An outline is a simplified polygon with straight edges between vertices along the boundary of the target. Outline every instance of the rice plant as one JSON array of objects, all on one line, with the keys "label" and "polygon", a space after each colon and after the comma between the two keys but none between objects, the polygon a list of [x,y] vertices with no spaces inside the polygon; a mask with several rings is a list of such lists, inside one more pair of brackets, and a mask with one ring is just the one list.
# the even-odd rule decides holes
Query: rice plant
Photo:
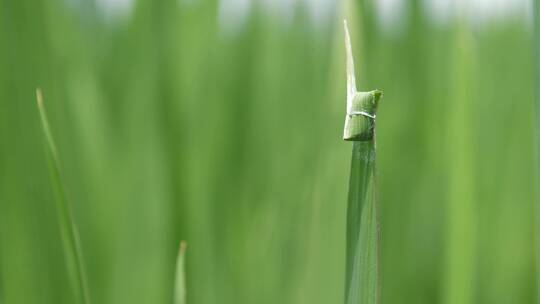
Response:
[{"label": "rice plant", "polygon": [[345,41],[347,57],[347,111],[344,132],[344,140],[353,141],[353,149],[351,167],[347,213],[346,288],[345,304],[374,304],[379,303],[379,227],[376,188],[376,173],[375,162],[376,158],[375,141],[375,123],[377,107],[382,95],[381,91],[363,92],[358,92],[356,86],[354,64],[349,31],[345,20]]},{"label": "rice plant", "polygon": [[58,153],[49,124],[44,104],[43,97],[41,90],[37,88],[36,93],[37,103],[41,120],[41,123],[49,167],[50,179],[50,183],[56,197],[56,201],[57,218],[63,243],[64,255],[64,259],[68,270],[71,287],[77,303],[82,304],[90,304],[89,294],[87,285],[82,253],[80,246],[79,236],[72,213],[70,204],[67,198],[65,187],[62,175]]},{"label": "rice plant", "polygon": [[[534,250],[534,196],[539,182],[534,180],[533,117],[538,77],[534,80],[534,37],[526,14],[513,9],[498,14],[500,6],[478,0],[495,8],[495,18],[475,9],[468,16],[473,23],[457,32],[452,5],[420,0],[397,1],[395,6],[381,1],[294,1],[142,0],[124,1],[0,0],[0,303],[5,304],[73,304],[79,283],[69,257],[64,259],[65,243],[59,232],[51,177],[43,149],[43,128],[37,115],[34,92],[37,83],[46,89],[46,108],[61,163],[61,181],[67,184],[84,251],[85,271],[92,303],[111,304],[174,303],[181,276],[175,274],[179,240],[188,239],[188,303],[193,304],[322,304],[343,302],[345,283],[348,294],[375,299],[379,284],[381,304],[482,304],[535,303],[538,283]],[[384,87],[384,105],[377,110],[376,135],[368,130],[376,123],[361,107],[350,109],[349,130],[362,129],[351,144],[338,144],[343,128],[343,96],[345,91],[342,12],[348,16],[355,55],[358,91]],[[374,237],[375,220],[369,215],[381,211],[380,259],[375,259],[376,246],[368,247],[367,235]],[[362,211],[346,215],[348,167],[352,165],[351,207]],[[366,105],[379,94],[361,94],[357,103]],[[102,5],[123,2],[128,9],[115,16],[119,6]],[[239,9],[231,3],[253,3],[249,8]],[[283,11],[278,3],[295,3]],[[434,13],[433,6],[447,10],[442,14]],[[374,195],[378,206],[368,207]],[[312,9],[314,2],[327,4]],[[350,149],[355,151],[349,164]]]},{"label": "rice plant", "polygon": [[[534,71],[535,78],[534,80],[535,86],[535,118],[534,133],[535,147],[534,145],[535,153],[535,183],[537,186],[540,181],[540,0],[533,0],[533,21],[534,29],[533,27],[534,59],[535,66]],[[540,275],[540,195],[540,187],[536,187],[535,198],[535,243],[536,272],[538,277]],[[537,301],[540,301],[540,280],[537,280]]]},{"label": "rice plant", "polygon": [[174,304],[186,304],[186,298],[187,294],[186,289],[185,263],[186,242],[182,241],[180,244],[177,260],[176,269],[175,283],[174,296]]}]

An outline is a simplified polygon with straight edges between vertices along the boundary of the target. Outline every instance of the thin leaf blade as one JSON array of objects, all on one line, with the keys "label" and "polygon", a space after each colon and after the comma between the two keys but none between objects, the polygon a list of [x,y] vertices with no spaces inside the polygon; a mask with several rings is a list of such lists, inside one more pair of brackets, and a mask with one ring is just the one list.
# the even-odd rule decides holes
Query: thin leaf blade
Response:
[{"label": "thin leaf blade", "polygon": [[177,304],[187,304],[186,298],[187,294],[186,289],[185,263],[185,254],[187,246],[185,240],[180,243],[179,253],[178,254],[176,268],[175,288],[174,303]]},{"label": "thin leaf blade", "polygon": [[354,71],[354,63],[349,31],[345,20],[345,42],[347,57],[347,114],[345,119],[344,140],[353,141],[353,146],[347,212],[347,224],[346,239],[347,243],[346,258],[346,277],[345,304],[379,304],[379,230],[376,194],[375,161],[376,157],[375,144],[375,122],[377,108],[383,92],[377,90],[369,92],[357,92]]},{"label": "thin leaf blade", "polygon": [[375,164],[375,146],[374,141],[355,141],[353,147],[347,215],[346,289],[345,304],[377,304],[379,299],[378,242],[378,215],[376,203]]},{"label": "thin leaf blade", "polygon": [[357,89],[356,84],[355,72],[353,55],[351,41],[348,27],[347,20],[344,20],[345,41],[346,53],[346,63],[347,85],[347,110],[349,110],[352,105],[352,99],[356,93]]},{"label": "thin leaf blade", "polygon": [[63,182],[57,150],[49,124],[45,109],[41,90],[37,88],[36,93],[37,102],[45,143],[46,152],[49,165],[50,183],[55,196],[56,208],[58,216],[58,220],[64,252],[64,256],[68,273],[70,283],[77,303],[84,304],[90,304],[89,295],[83,261],[78,232],[72,215],[71,208],[66,196],[65,186]]}]

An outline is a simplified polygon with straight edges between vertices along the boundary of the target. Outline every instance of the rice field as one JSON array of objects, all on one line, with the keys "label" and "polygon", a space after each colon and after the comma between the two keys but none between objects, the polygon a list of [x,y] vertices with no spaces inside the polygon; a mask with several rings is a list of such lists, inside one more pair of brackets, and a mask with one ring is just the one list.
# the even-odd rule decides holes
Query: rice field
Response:
[{"label": "rice field", "polygon": [[338,1],[328,6],[327,18],[315,19],[308,5],[297,4],[286,18],[269,10],[263,2],[254,1],[244,19],[229,28],[223,22],[223,4],[216,0],[136,0],[126,15],[112,19],[92,0],[0,0],[0,304],[78,304],[79,292],[74,288],[57,209],[58,199],[50,172],[50,155],[34,93],[40,87],[61,170],[61,184],[77,227],[90,302],[96,304],[176,303],[184,292],[178,289],[177,260],[180,242],[186,240],[185,264],[186,300],[187,304],[303,304],[343,303],[345,299],[347,202],[352,144],[342,140],[346,106],[346,74],[342,19],[348,18],[356,66],[356,83],[359,91],[384,90],[384,95],[377,112],[377,193],[380,222],[380,304],[518,304],[537,303],[536,229],[537,191],[535,141],[536,77],[534,21],[518,14],[477,23],[463,11],[440,23],[433,19],[419,0],[404,1],[403,17],[390,29],[379,20],[374,0]]}]

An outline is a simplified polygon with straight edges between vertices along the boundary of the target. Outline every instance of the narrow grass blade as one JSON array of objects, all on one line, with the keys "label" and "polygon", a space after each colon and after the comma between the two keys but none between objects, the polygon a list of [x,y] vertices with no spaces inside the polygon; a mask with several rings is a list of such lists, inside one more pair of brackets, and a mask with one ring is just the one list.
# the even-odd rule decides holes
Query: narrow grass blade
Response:
[{"label": "narrow grass blade", "polygon": [[[535,114],[535,173],[536,185],[540,182],[540,0],[533,0],[534,35],[534,49],[535,71],[535,87],[536,91]],[[540,199],[540,187],[535,186],[535,215],[534,219],[535,223],[535,258],[537,282],[536,291],[536,302],[540,304],[540,280],[537,279],[540,277]]]},{"label": "narrow grass blade", "polygon": [[[476,71],[472,36],[465,15],[457,15],[454,27],[454,35],[453,66],[451,84],[451,102],[447,110],[448,121],[447,136],[448,187],[446,217],[446,265],[444,281],[444,304],[469,304],[476,303],[478,266],[479,223],[477,195],[477,184],[473,169],[476,161],[473,148],[475,141],[471,131],[475,127],[472,111],[474,104],[475,75]],[[462,12],[466,12],[464,1],[456,3],[463,6]]]},{"label": "narrow grass blade", "polygon": [[186,304],[186,296],[187,294],[186,289],[185,266],[185,260],[186,242],[182,241],[180,244],[179,253],[177,259],[176,270],[175,287],[174,304]]},{"label": "narrow grass blade", "polygon": [[353,145],[347,216],[347,244],[346,289],[345,304],[371,304],[378,303],[379,295],[378,246],[378,220],[375,190],[375,145],[373,140],[368,141],[355,141]]},{"label": "narrow grass blade", "polygon": [[381,91],[363,92],[357,92],[355,80],[352,52],[347,25],[345,21],[345,40],[347,55],[347,113],[345,123],[344,140],[354,141],[351,167],[347,215],[347,223],[346,278],[345,304],[375,304],[379,302],[379,264],[378,251],[379,237],[375,174],[375,122],[377,106],[382,95]]},{"label": "narrow grass blade", "polygon": [[86,304],[90,303],[89,296],[84,269],[81,249],[80,249],[78,232],[73,219],[71,209],[66,197],[65,187],[62,180],[59,157],[57,151],[49,125],[44,106],[41,90],[37,89],[36,94],[39,112],[45,141],[48,160],[51,186],[55,195],[55,199],[60,231],[63,244],[65,259],[71,286],[77,303]]},{"label": "narrow grass blade", "polygon": [[346,62],[347,84],[347,109],[350,109],[352,99],[356,92],[357,91],[355,75],[354,61],[353,57],[351,41],[347,23],[344,19],[345,42],[346,52]]}]

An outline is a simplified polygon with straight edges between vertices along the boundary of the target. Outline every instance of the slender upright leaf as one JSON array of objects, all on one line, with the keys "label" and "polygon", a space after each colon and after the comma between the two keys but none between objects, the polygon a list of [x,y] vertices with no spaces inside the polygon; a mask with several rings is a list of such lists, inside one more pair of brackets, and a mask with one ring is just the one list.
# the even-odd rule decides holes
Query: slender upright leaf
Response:
[{"label": "slender upright leaf", "polygon": [[475,160],[473,152],[474,140],[471,134],[474,119],[471,114],[471,110],[475,101],[473,95],[475,65],[472,46],[473,41],[470,34],[465,17],[459,17],[456,21],[454,42],[455,48],[453,52],[452,89],[451,102],[448,111],[447,159],[448,163],[448,188],[446,217],[447,232],[445,286],[444,304],[471,304],[475,302],[477,266],[475,261],[477,253],[478,236],[478,226],[477,203],[475,199],[475,178],[473,170]]},{"label": "slender upright leaf", "polygon": [[350,178],[347,218],[346,285],[345,304],[374,304],[379,302],[379,269],[378,247],[379,237],[375,174],[375,122],[377,105],[382,95],[381,91],[363,92],[357,92],[351,44],[347,26],[345,21],[345,41],[347,53],[347,112],[344,133],[344,140],[354,141]]},{"label": "slender upright leaf", "polygon": [[185,258],[186,242],[182,241],[180,244],[179,252],[178,254],[176,268],[175,288],[174,303],[177,304],[186,304],[186,294],[187,294],[186,290],[185,267]]},{"label": "slender upright leaf", "polygon": [[36,94],[39,112],[40,114],[49,165],[50,179],[51,186],[55,195],[55,199],[58,216],[58,221],[64,250],[64,254],[70,282],[77,303],[82,304],[89,304],[90,302],[83,262],[82,253],[79,242],[79,238],[69,203],[66,196],[65,187],[62,178],[60,163],[56,146],[54,142],[45,110],[41,90],[37,89]]},{"label": "slender upright leaf", "polygon": [[[535,201],[536,213],[535,220],[535,236],[536,245],[535,243],[536,257],[536,269],[537,277],[540,276],[540,238],[539,240],[540,232],[540,187],[537,186],[540,181],[540,0],[533,0],[534,32],[534,49],[535,71],[535,87],[536,91],[535,114],[535,159],[536,163],[535,170],[536,186]],[[537,302],[540,303],[540,280],[537,279],[537,296]]]}]

